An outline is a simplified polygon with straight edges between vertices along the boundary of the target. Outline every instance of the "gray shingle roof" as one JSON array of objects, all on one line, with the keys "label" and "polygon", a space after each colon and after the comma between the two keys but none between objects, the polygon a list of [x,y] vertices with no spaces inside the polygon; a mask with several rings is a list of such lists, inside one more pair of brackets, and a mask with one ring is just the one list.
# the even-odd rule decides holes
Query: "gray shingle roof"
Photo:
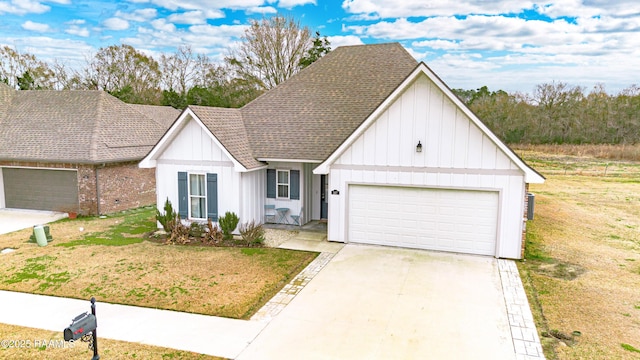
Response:
[{"label": "gray shingle roof", "polygon": [[399,43],[339,47],[296,75],[239,109],[227,109],[211,107],[189,106],[237,161],[248,169],[256,168],[265,164],[255,159],[277,159],[322,161],[337,149],[366,119],[417,67],[417,61]]},{"label": "gray shingle roof", "polygon": [[241,113],[239,109],[221,108],[190,105],[189,107],[210,131],[223,145],[231,154],[235,159],[248,169],[264,166],[265,164],[255,159],[252,154],[248,138],[245,129]]},{"label": "gray shingle roof", "polygon": [[0,89],[0,109],[8,103],[5,113],[0,118],[0,160],[84,163],[104,163],[139,160],[147,154],[167,129],[166,119],[156,121],[149,118],[132,106],[102,91],[57,91],[51,90],[11,91],[10,101],[1,101],[4,90]]},{"label": "gray shingle roof", "polygon": [[153,105],[133,104],[127,104],[131,107],[145,115],[149,118],[155,121],[160,125],[168,129],[173,123],[177,118],[180,115],[181,111],[170,106],[157,106]]},{"label": "gray shingle roof", "polygon": [[343,143],[348,137],[412,72],[419,63],[398,43],[383,44],[350,46],[337,48],[304,70],[245,106],[241,110],[246,130],[255,158],[314,160],[321,161],[325,159]]}]

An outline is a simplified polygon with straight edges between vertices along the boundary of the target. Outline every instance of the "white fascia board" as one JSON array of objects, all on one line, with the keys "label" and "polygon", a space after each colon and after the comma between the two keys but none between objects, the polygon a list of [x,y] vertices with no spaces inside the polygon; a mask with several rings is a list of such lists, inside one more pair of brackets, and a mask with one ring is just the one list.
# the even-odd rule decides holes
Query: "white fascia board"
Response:
[{"label": "white fascia board", "polygon": [[231,160],[234,165],[234,170],[238,172],[246,172],[247,170],[241,163],[237,161],[204,124],[191,109],[187,107],[167,132],[150,152],[139,164],[139,168],[153,168],[157,166],[157,159],[170,144],[187,122],[191,119],[197,123],[217,146],[221,148],[224,154]]},{"label": "white fascia board", "polygon": [[187,117],[195,117],[191,109],[187,108],[181,114],[178,118],[172,125],[144,159],[142,159],[138,165],[141,168],[155,168],[157,165],[157,158],[166,148],[170,144],[173,139],[179,132],[179,131],[183,126],[185,122]]},{"label": "white fascia board", "polygon": [[295,159],[288,159],[268,158],[257,158],[258,161],[269,162],[280,162],[301,163],[320,163],[323,162],[319,160],[315,160]]},{"label": "white fascia board", "polygon": [[346,149],[350,147],[355,141],[401,94],[420,74],[425,74],[451,101],[469,117],[474,124],[480,128],[483,133],[493,141],[495,145],[505,153],[525,174],[525,182],[530,183],[543,183],[545,178],[527,165],[486,126],[480,120],[444,83],[423,61],[416,68],[368,118],[322,163],[312,171],[315,174],[328,174],[331,166]]},{"label": "white fascia board", "polygon": [[251,172],[259,170],[266,169],[268,168],[268,165],[264,165],[259,167],[248,169],[247,168],[245,172]]}]

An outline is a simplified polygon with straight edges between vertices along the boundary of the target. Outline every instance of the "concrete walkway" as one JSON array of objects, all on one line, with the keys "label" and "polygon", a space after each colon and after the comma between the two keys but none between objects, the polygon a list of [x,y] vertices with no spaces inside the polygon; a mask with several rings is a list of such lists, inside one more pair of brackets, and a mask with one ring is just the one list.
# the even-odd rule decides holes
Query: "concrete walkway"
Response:
[{"label": "concrete walkway", "polygon": [[37,225],[44,224],[58,220],[69,216],[65,213],[49,211],[28,210],[20,209],[8,209],[4,208],[0,210],[0,235],[27,228]]},{"label": "concrete walkway", "polygon": [[[370,246],[352,245],[295,239],[280,247],[315,249],[323,253],[248,321],[97,302],[98,336],[104,338],[136,342],[234,359],[353,358],[449,358],[456,353],[457,358],[543,359],[539,340],[514,262],[489,258]],[[90,301],[0,291],[0,303],[12,310],[0,312],[0,322],[61,332],[76,315],[90,310]],[[473,273],[482,274],[478,279],[470,277]],[[362,267],[363,273],[358,275],[354,270]]]},{"label": "concrete walkway", "polygon": [[[260,332],[266,324],[261,322],[239,320],[130,306],[96,302],[97,330],[98,338],[106,338],[159,346],[230,358],[235,358]],[[8,324],[30,327],[62,332],[71,322],[73,317],[90,310],[90,301],[61,298],[4,291],[0,291],[0,302],[4,309],[12,310],[0,312],[0,322]]]}]

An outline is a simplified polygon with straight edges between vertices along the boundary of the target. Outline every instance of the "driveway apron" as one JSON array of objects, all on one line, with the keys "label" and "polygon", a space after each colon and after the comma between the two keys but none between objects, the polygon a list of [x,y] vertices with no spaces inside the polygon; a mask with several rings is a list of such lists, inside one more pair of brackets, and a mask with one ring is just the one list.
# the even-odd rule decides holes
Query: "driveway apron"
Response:
[{"label": "driveway apron", "polygon": [[52,222],[63,218],[68,215],[65,213],[49,211],[27,210],[19,209],[0,209],[0,235],[46,223]]},{"label": "driveway apron", "polygon": [[497,262],[494,258],[361,245],[346,245],[329,263],[256,338],[240,355],[238,359],[486,359],[516,359]]}]

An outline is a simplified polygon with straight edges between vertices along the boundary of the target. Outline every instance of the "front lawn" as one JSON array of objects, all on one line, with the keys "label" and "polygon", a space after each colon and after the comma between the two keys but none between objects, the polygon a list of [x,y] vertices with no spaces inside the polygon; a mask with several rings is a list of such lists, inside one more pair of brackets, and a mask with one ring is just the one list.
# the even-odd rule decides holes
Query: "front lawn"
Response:
[{"label": "front lawn", "polygon": [[105,218],[81,218],[74,220],[64,220],[49,225],[53,241],[43,248],[26,242],[32,231],[28,229],[0,236],[0,249],[15,248],[15,252],[0,255],[0,289],[82,299],[94,297],[100,302],[116,303],[243,319],[247,319],[310,262],[316,257],[317,253],[270,248],[228,248],[197,246],[164,245],[145,239],[146,234],[155,228],[154,209],[147,208],[127,212]]},{"label": "front lawn", "polygon": [[[78,341],[74,343],[64,342],[62,330],[57,332],[39,329],[0,324],[0,338],[7,340],[13,340],[15,345],[6,344],[0,347],[0,359],[25,360],[38,359],[57,360],[80,359],[91,359],[93,351],[88,349],[88,343]],[[98,337],[98,349],[101,359],[153,359],[162,360],[166,359],[185,360],[223,360],[223,358],[190,352],[130,342],[119,341]]]}]

